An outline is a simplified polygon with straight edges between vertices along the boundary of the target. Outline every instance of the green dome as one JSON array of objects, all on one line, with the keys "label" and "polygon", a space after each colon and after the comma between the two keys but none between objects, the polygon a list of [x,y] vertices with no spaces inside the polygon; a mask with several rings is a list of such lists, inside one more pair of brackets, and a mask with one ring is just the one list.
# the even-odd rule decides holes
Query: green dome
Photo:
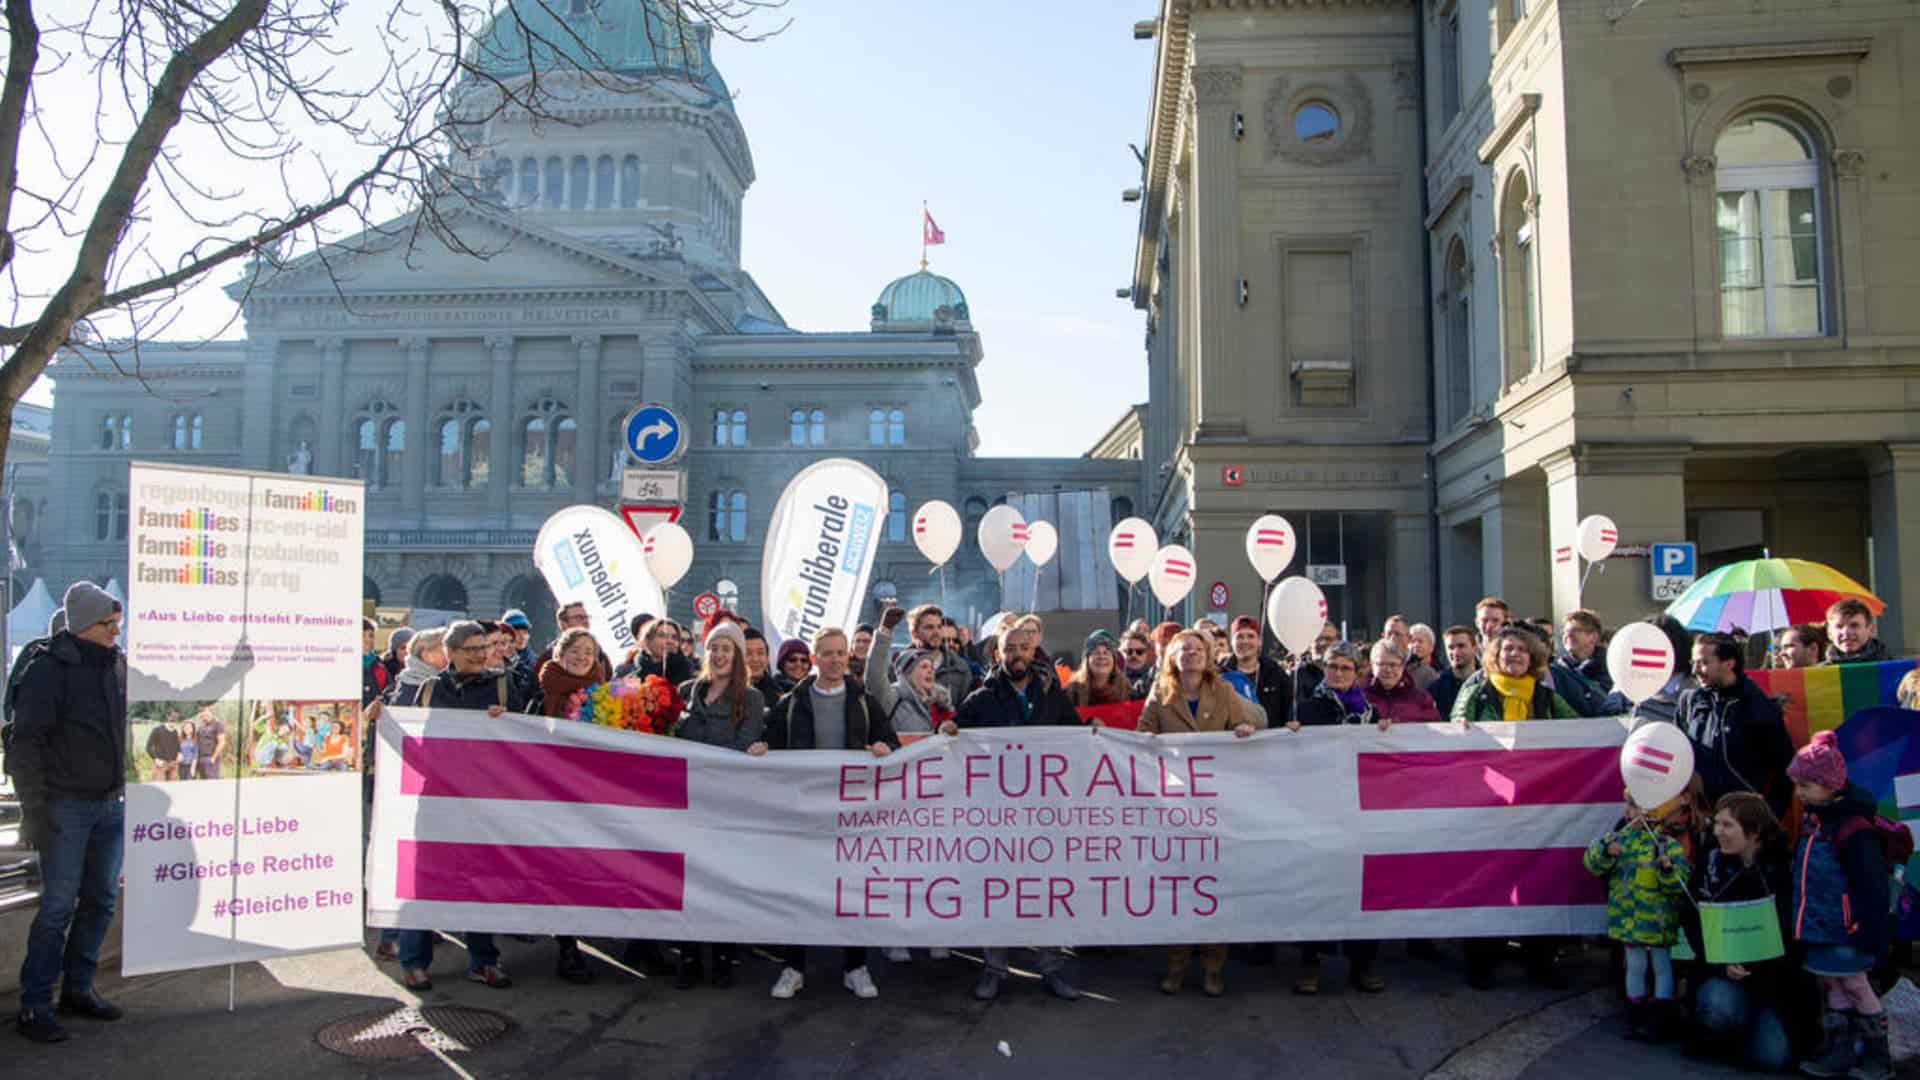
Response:
[{"label": "green dome", "polygon": [[711,58],[712,27],[677,14],[671,5],[663,12],[660,0],[547,0],[543,3],[518,5],[492,19],[476,39],[468,61],[491,76],[506,78],[529,74],[530,60],[543,70],[571,66],[636,78],[657,75],[679,78],[705,89],[728,104],[732,97]]},{"label": "green dome", "polygon": [[872,315],[875,321],[894,322],[933,322],[940,307],[950,308],[952,320],[969,322],[970,318],[966,297],[958,285],[951,280],[923,269],[910,275],[897,279],[886,286],[873,306]]}]

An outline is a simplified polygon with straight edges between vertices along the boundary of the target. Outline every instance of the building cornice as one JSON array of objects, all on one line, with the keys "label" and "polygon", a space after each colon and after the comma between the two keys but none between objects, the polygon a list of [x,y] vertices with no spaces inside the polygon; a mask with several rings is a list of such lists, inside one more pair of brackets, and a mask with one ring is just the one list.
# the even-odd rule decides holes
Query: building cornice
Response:
[{"label": "building cornice", "polygon": [[1670,65],[1683,71],[1690,67],[1723,64],[1793,61],[1840,61],[1859,62],[1870,54],[1872,38],[1839,38],[1799,42],[1761,43],[1677,48],[1668,51],[1667,58]]},{"label": "building cornice", "polygon": [[1542,95],[1538,93],[1523,93],[1509,110],[1498,119],[1492,131],[1476,150],[1476,156],[1481,163],[1489,164],[1538,111],[1542,101]]}]

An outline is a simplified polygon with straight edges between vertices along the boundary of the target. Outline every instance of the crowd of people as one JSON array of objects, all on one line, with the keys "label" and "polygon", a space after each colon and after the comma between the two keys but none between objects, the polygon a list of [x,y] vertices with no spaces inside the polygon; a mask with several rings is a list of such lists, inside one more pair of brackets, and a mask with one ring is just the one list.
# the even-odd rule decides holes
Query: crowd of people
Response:
[{"label": "crowd of people", "polygon": [[[365,731],[387,704],[564,716],[578,691],[613,678],[656,675],[675,685],[684,704],[674,735],[751,755],[826,747],[886,756],[908,735],[953,735],[969,729],[1099,723],[1122,705],[1143,733],[1210,732],[1245,738],[1262,729],[1320,727],[1388,730],[1397,723],[1534,721],[1616,715],[1675,724],[1695,746],[1696,773],[1684,794],[1658,807],[1625,802],[1620,820],[1588,848],[1584,866],[1608,886],[1608,937],[1618,945],[1631,1037],[1684,1043],[1687,1052],[1769,1070],[1797,1063],[1810,1076],[1890,1077],[1886,1013],[1870,977],[1890,955],[1890,868],[1912,850],[1904,831],[1879,820],[1829,732],[1796,751],[1780,706],[1748,677],[1749,664],[1849,664],[1889,659],[1870,609],[1854,599],[1833,604],[1823,625],[1796,626],[1771,637],[1689,632],[1665,615],[1647,616],[1674,644],[1675,668],[1659,692],[1635,704],[1613,690],[1605,661],[1608,632],[1593,612],[1574,611],[1558,622],[1517,618],[1502,599],[1486,597],[1471,621],[1437,631],[1393,615],[1374,640],[1348,641],[1332,623],[1297,657],[1273,647],[1255,618],[1095,630],[1070,649],[1048,641],[1039,615],[1005,616],[979,641],[934,605],[886,609],[875,624],[823,630],[770,652],[766,636],[732,612],[716,612],[697,633],[667,618],[637,617],[628,656],[606,656],[578,603],[559,608],[552,647],[535,651],[527,613],[394,632],[380,651],[371,620],[363,626]],[[68,591],[61,625],[26,649],[9,679],[8,767],[24,805],[26,838],[40,850],[46,885],[23,969],[20,1032],[38,1040],[65,1037],[52,1008],[101,1020],[121,1014],[92,988],[94,962],[115,902],[127,733],[118,603],[84,582]],[[624,959],[685,988],[734,982],[736,945],[629,942]],[[1468,983],[1486,990],[1513,944],[1537,984],[1564,987],[1556,938],[1464,941]],[[1768,901],[1779,954],[1742,963],[1715,962],[1713,939],[1722,905]],[[1378,941],[1299,942],[1295,993],[1319,994],[1321,957],[1342,951],[1353,990],[1382,993]],[[413,990],[430,989],[434,932],[384,931],[376,950]],[[1182,993],[1197,952],[1204,994],[1225,994],[1226,945],[1169,947],[1160,991]],[[467,978],[491,988],[511,985],[492,934],[466,933]],[[1063,948],[1043,948],[1025,961],[1053,997],[1077,999]],[[838,966],[843,987],[861,999],[879,996],[866,948],[844,948]],[[790,999],[806,986],[808,948],[784,947],[771,996]],[[989,1001],[1006,988],[1010,950],[988,947],[972,992]],[[556,938],[556,975],[586,982],[593,972],[575,939]],[[1276,944],[1248,944],[1250,964],[1274,963]],[[1900,683],[1901,705],[1914,706],[1920,672]],[[1414,941],[1409,953],[1436,958],[1439,943]]]}]

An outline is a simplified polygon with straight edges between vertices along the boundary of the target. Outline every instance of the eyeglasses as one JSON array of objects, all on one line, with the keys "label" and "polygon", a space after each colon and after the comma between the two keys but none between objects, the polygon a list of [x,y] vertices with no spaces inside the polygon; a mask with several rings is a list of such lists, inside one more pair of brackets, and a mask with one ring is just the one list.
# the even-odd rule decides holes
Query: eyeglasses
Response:
[{"label": "eyeglasses", "polygon": [[1123,650],[1126,655],[1133,656],[1146,655],[1149,650],[1143,647],[1134,646],[1136,647],[1129,647]]},{"label": "eyeglasses", "polygon": [[1325,665],[1327,672],[1357,672],[1357,668],[1354,664],[1346,662],[1330,662]]}]

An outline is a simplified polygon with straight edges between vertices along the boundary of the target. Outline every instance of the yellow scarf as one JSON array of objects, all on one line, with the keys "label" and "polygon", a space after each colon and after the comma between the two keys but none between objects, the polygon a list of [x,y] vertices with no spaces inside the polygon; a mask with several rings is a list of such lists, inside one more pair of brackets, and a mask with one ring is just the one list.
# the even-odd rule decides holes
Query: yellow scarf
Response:
[{"label": "yellow scarf", "polygon": [[1503,699],[1503,719],[1509,721],[1522,721],[1530,719],[1531,703],[1534,692],[1536,680],[1531,676],[1512,677],[1495,671],[1488,671],[1488,680]]}]

